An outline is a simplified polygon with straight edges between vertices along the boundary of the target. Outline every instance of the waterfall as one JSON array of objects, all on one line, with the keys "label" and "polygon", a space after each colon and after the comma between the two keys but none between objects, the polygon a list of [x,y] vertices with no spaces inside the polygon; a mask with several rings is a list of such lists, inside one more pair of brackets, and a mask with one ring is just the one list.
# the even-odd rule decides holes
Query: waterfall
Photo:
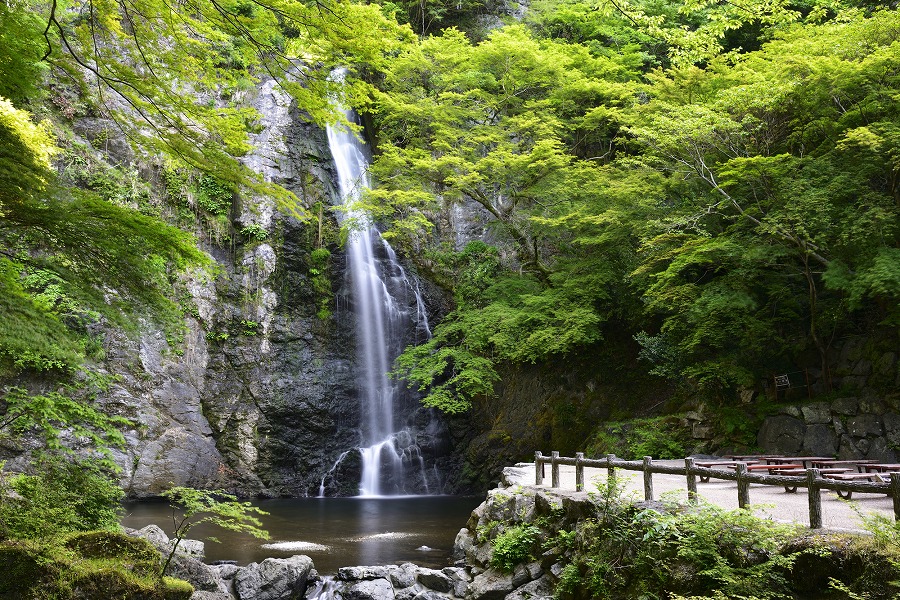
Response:
[{"label": "waterfall", "polygon": [[[345,208],[345,216],[353,225],[346,246],[357,342],[359,392],[362,404],[361,440],[362,472],[360,487],[360,496],[396,495],[406,493],[404,482],[412,470],[420,471],[424,490],[428,491],[428,483],[421,455],[413,437],[400,422],[406,415],[395,415],[402,390],[387,376],[395,359],[407,344],[424,341],[431,336],[424,304],[416,283],[407,276],[394,251],[367,216],[350,207],[368,185],[368,154],[362,142],[346,127],[330,126],[327,131],[329,145],[337,169],[339,189]],[[346,111],[348,121],[355,122],[356,116],[352,111]]]}]

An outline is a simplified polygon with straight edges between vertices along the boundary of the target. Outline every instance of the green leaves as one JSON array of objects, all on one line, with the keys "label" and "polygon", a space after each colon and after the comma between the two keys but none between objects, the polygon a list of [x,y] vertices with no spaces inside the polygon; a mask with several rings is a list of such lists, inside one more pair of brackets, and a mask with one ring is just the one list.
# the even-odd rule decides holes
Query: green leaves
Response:
[{"label": "green leaves", "polygon": [[268,538],[268,532],[260,528],[261,522],[255,515],[267,515],[265,511],[253,506],[248,502],[238,502],[236,496],[217,490],[205,490],[176,486],[165,491],[160,495],[169,500],[172,512],[175,542],[160,571],[160,579],[164,576],[169,565],[177,550],[179,544],[196,525],[209,524],[231,531],[247,533],[255,537],[264,539]]},{"label": "green leaves", "polygon": [[541,529],[534,525],[517,524],[509,527],[492,540],[491,544],[493,551],[491,558],[491,565],[505,572],[511,572],[518,565],[532,559],[542,533]]},{"label": "green leaves", "polygon": [[50,458],[44,457],[36,463],[36,474],[0,475],[0,539],[29,539],[57,537],[69,532],[96,530],[118,530],[123,492],[108,472],[93,461],[80,460],[72,461],[67,458]]},{"label": "green leaves", "polygon": [[[543,361],[575,352],[601,339],[608,322],[630,329],[643,346],[648,370],[705,393],[726,396],[737,386],[754,386],[773,370],[813,367],[827,374],[831,341],[874,320],[891,329],[897,321],[900,203],[898,30],[897,11],[844,12],[829,22],[823,6],[803,17],[785,3],[617,3],[605,14],[568,1],[545,2],[534,22],[538,30],[559,37],[550,41],[517,26],[498,30],[480,44],[470,44],[456,32],[429,38],[401,54],[389,69],[377,101],[380,153],[373,172],[380,185],[369,198],[381,204],[379,219],[398,219],[398,237],[408,237],[408,248],[427,247],[433,233],[426,220],[453,202],[489,224],[496,253],[429,252],[426,268],[455,290],[457,304],[426,347],[403,354],[400,371],[439,391],[431,400],[440,405],[466,404],[489,392],[501,363]],[[632,41],[654,56],[642,56]],[[672,67],[646,71],[653,64]]]},{"label": "green leaves", "polygon": [[34,432],[41,438],[47,448],[54,450],[64,450],[63,433],[83,439],[104,454],[108,455],[110,446],[124,446],[124,438],[120,430],[132,422],[122,417],[108,415],[99,408],[91,404],[91,399],[76,396],[85,394],[70,387],[67,391],[71,396],[58,392],[49,392],[45,394],[33,394],[22,388],[12,387],[4,390],[0,402],[0,432],[4,431],[19,434]]}]

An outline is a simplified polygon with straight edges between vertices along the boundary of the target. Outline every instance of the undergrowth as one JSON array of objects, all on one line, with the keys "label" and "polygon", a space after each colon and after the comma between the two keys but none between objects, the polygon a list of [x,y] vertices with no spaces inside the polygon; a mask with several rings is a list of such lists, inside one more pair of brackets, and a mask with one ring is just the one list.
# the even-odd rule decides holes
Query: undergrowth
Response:
[{"label": "undergrowth", "polygon": [[871,536],[825,534],[774,521],[751,510],[727,510],[707,503],[689,504],[682,493],[651,504],[625,499],[621,477],[605,480],[593,494],[593,515],[571,518],[559,509],[521,510],[516,519],[487,522],[479,531],[479,543],[491,541],[491,567],[504,572],[514,572],[517,566],[538,561],[545,572],[557,567],[555,600],[813,600],[878,600],[900,597],[900,525],[878,517],[867,518]]}]

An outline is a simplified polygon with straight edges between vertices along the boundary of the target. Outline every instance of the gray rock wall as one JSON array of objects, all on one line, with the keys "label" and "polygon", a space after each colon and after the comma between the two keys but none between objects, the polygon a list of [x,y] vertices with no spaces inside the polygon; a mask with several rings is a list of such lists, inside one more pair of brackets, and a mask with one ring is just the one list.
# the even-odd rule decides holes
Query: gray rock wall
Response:
[{"label": "gray rock wall", "polygon": [[872,459],[888,462],[897,462],[900,457],[900,407],[895,401],[849,397],[785,407],[780,414],[766,418],[758,434],[758,446],[766,452],[794,455],[836,456],[843,459]]},{"label": "gray rock wall", "polygon": [[[302,212],[317,204],[332,206],[334,198],[334,169],[324,130],[305,122],[290,100],[271,80],[233,100],[255,107],[261,116],[259,132],[250,136],[255,149],[242,161],[268,182],[278,183],[295,194],[301,205],[294,206],[246,191],[236,198],[230,217],[230,242],[204,241],[204,248],[217,262],[215,275],[192,273],[179,282],[183,304],[191,308],[183,341],[169,336],[155,323],[145,323],[138,336],[103,327],[107,357],[98,368],[117,379],[99,400],[109,412],[132,419],[135,426],[126,432],[127,447],[115,451],[124,486],[132,498],[152,497],[174,484],[228,490],[243,495],[317,495],[324,477],[327,495],[358,494],[360,463],[358,454],[360,405],[354,376],[356,356],[348,289],[334,215],[327,207],[320,214],[323,223],[302,219]],[[452,449],[446,426],[412,406],[409,411],[410,436],[420,442],[429,465],[448,465]],[[332,296],[315,283],[310,253],[323,244],[332,253],[326,269]],[[109,141],[111,163],[135,161],[124,139]],[[100,126],[93,118],[76,128],[87,137]],[[333,313],[326,319],[317,314],[325,297]],[[249,227],[265,233],[264,239],[239,233]],[[426,441],[435,430],[443,434]]]}]

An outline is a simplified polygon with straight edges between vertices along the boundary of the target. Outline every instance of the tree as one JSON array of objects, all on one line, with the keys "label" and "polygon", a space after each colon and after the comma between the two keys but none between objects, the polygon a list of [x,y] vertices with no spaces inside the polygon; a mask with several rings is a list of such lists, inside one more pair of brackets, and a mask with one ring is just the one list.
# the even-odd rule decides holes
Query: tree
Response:
[{"label": "tree", "polygon": [[[253,515],[266,515],[267,513],[247,502],[237,502],[236,497],[221,491],[201,490],[184,487],[173,487],[160,494],[169,500],[172,509],[173,543],[160,572],[160,577],[164,576],[181,542],[196,525],[209,524],[231,531],[247,533],[255,537],[264,539],[268,538],[268,532],[260,528],[261,521]],[[207,540],[216,541],[212,536]]]},{"label": "tree", "polygon": [[505,361],[535,361],[563,355],[577,346],[598,340],[605,316],[599,308],[607,299],[612,270],[572,245],[572,231],[556,224],[589,206],[609,205],[602,185],[608,181],[595,156],[581,157],[600,148],[611,158],[615,125],[614,108],[603,114],[590,108],[606,101],[612,108],[626,103],[634,73],[630,56],[597,56],[583,46],[537,40],[522,25],[494,30],[486,40],[474,45],[454,29],[424,40],[393,60],[376,100],[376,123],[379,129],[377,153],[373,171],[377,186],[363,198],[363,207],[387,224],[386,235],[408,249],[429,245],[431,226],[428,216],[453,202],[481,208],[497,245],[503,245],[503,254],[472,245],[460,253],[436,248],[429,254],[429,269],[441,281],[469,281],[501,255],[503,264],[475,290],[457,289],[457,305],[425,345],[410,349],[399,359],[397,373],[422,390],[429,389],[424,402],[454,412],[465,409],[477,397],[489,396],[498,377],[496,366]]},{"label": "tree", "polygon": [[[421,260],[422,267],[456,290],[456,306],[435,329],[434,339],[398,358],[398,374],[429,393],[424,401],[455,412],[490,394],[502,364],[542,361],[573,352],[602,338],[605,326],[627,327],[641,344],[651,371],[713,396],[728,397],[736,386],[753,386],[773,372],[818,367],[827,383],[832,341],[876,321],[889,333],[897,324],[899,269],[897,126],[897,13],[849,11],[828,22],[829,12],[814,9],[803,17],[787,5],[748,5],[752,13],[740,18],[734,5],[688,4],[676,18],[696,18],[706,24],[680,46],[667,37],[673,68],[649,70],[636,48],[615,59],[611,47],[626,39],[648,47],[646,22],[623,23],[621,11],[588,15],[561,1],[554,10],[571,10],[562,21],[538,21],[555,35],[586,41],[583,45],[540,39],[520,28],[505,28],[475,46],[455,32],[427,39],[400,56],[388,71],[378,103],[379,151],[373,171],[379,184],[367,202]],[[490,255],[429,246],[430,216],[452,202],[483,208],[494,249]],[[718,34],[755,29],[755,43],[739,50]],[[473,290],[467,282],[485,271],[491,274]],[[674,15],[673,7],[653,6],[658,15]]]},{"label": "tree", "polygon": [[[138,127],[129,127],[129,132],[149,148],[161,150],[229,182],[261,185],[256,175],[240,168],[233,158],[249,151],[247,136],[259,115],[240,103],[241,92],[264,76],[274,78],[312,119],[325,123],[338,117],[329,101],[337,86],[328,76],[336,65],[361,62],[377,68],[380,54],[392,45],[391,37],[402,38],[408,34],[382,16],[377,7],[344,2],[324,4],[282,0],[267,3],[239,0],[220,2],[201,0],[182,7],[157,0],[126,0],[108,3],[79,3],[61,15],[51,5],[45,58],[88,87],[96,86],[97,102],[123,123],[136,118]],[[355,101],[364,85],[351,79],[351,85],[341,85],[342,94]],[[264,191],[295,202],[290,193],[277,187],[263,186]]]},{"label": "tree", "polygon": [[[655,168],[677,176],[682,203],[665,218],[644,245],[644,262],[635,273],[643,279],[647,307],[663,316],[662,333],[675,345],[681,374],[717,385],[751,385],[762,373],[795,364],[809,347],[815,350],[827,382],[830,343],[842,331],[851,331],[864,295],[875,302],[877,318],[895,322],[899,271],[893,267],[898,245],[898,207],[894,185],[895,167],[879,131],[890,132],[898,117],[895,104],[886,100],[900,84],[888,63],[896,62],[896,12],[882,12],[845,23],[796,26],[733,65],[719,64],[705,71],[690,68],[655,75],[648,91],[652,100],[635,112],[629,132],[646,150],[644,160]],[[835,54],[830,47],[855,43],[854,50]],[[870,152],[875,148],[883,149],[877,158]]]},{"label": "tree", "polygon": [[19,434],[36,429],[50,447],[59,448],[58,436],[67,426],[101,446],[122,441],[117,429],[124,420],[106,416],[90,403],[90,395],[103,380],[86,374],[80,378],[81,387],[65,383],[82,365],[93,342],[86,326],[105,315],[122,325],[130,322],[144,308],[165,319],[178,312],[169,297],[168,268],[209,264],[209,258],[195,247],[193,237],[158,220],[103,200],[90,192],[60,188],[50,160],[58,151],[46,123],[34,124],[28,114],[0,98],[0,253],[0,317],[5,324],[0,333],[0,376],[10,381],[24,373],[39,373],[61,382],[60,389],[44,393],[29,393],[21,384],[4,386],[0,400],[0,432]]}]

